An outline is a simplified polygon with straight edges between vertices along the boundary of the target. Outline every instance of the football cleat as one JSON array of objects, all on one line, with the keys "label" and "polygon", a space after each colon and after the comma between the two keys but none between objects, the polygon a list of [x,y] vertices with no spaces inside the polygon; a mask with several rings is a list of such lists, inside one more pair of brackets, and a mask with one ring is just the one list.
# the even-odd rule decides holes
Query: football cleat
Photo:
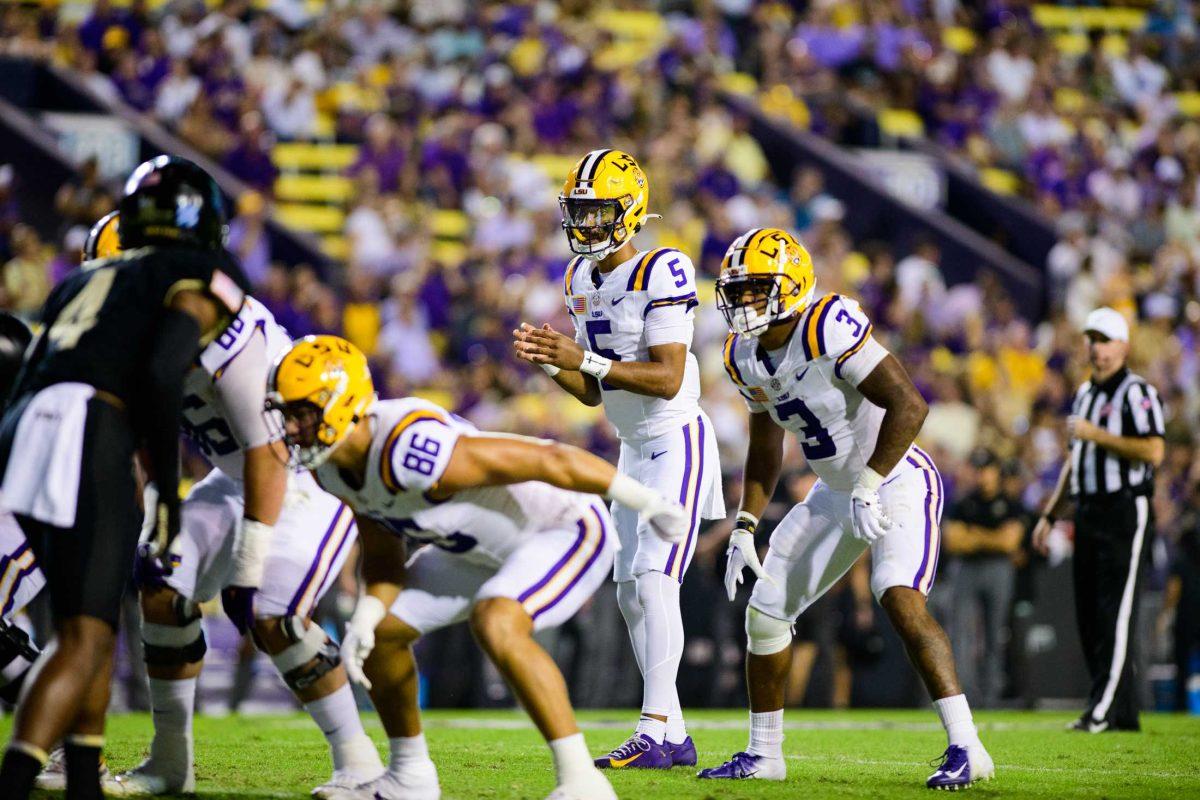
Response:
[{"label": "football cleat", "polygon": [[594,769],[590,774],[577,776],[567,783],[557,786],[545,800],[617,800],[617,795],[603,774]]},{"label": "football cleat", "polygon": [[701,770],[696,776],[702,779],[757,779],[781,781],[786,778],[786,764],[782,758],[752,755],[745,751],[734,754],[732,758],[720,766]]},{"label": "football cleat", "polygon": [[430,759],[420,762],[406,764],[402,771],[389,770],[373,780],[353,787],[330,788],[324,796],[328,800],[439,800],[441,794],[436,767]]},{"label": "football cleat", "polygon": [[665,745],[671,755],[673,766],[695,766],[698,760],[695,746],[692,737],[688,736],[684,741],[679,743],[665,742]]},{"label": "football cleat", "polygon": [[311,796],[320,800],[332,800],[339,796],[338,792],[347,789],[355,789],[360,786],[381,777],[382,768],[371,768],[367,770],[352,768],[345,768],[334,771],[329,781],[311,790]]},{"label": "football cleat", "polygon": [[152,761],[148,759],[137,767],[103,781],[102,790],[106,795],[125,796],[145,796],[169,794],[195,794],[195,779],[193,766],[189,765],[185,775],[175,775],[157,774]]},{"label": "football cleat", "polygon": [[594,763],[597,768],[606,769],[642,768],[647,769],[668,769],[675,765],[671,752],[665,744],[659,744],[645,734],[635,733],[617,748],[601,758],[595,759]]},{"label": "football cleat", "polygon": [[[51,751],[42,771],[35,780],[36,788],[44,790],[61,791],[66,789],[66,773],[65,750],[61,745]],[[101,755],[99,772],[101,783],[110,779],[110,771],[104,758]]]},{"label": "football cleat", "polygon": [[967,788],[979,781],[986,781],[994,777],[995,769],[992,759],[983,747],[968,747],[957,745],[950,745],[943,754],[940,766],[926,781],[927,788],[953,791]]}]

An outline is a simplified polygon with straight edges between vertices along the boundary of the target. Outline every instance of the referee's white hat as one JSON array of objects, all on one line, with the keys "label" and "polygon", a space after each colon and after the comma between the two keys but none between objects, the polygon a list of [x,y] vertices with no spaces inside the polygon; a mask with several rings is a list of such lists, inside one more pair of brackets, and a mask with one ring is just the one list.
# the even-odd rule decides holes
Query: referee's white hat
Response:
[{"label": "referee's white hat", "polygon": [[1095,309],[1088,314],[1084,328],[1084,332],[1096,332],[1102,334],[1109,339],[1125,342],[1129,342],[1129,326],[1124,316],[1111,307],[1103,307]]}]

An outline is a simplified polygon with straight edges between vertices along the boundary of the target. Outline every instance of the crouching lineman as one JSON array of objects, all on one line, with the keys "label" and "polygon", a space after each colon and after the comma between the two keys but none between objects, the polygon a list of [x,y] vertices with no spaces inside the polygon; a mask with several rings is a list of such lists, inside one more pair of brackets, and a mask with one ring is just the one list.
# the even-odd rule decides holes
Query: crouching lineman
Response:
[{"label": "crouching lineman", "polygon": [[[29,544],[16,520],[10,513],[0,510],[0,698],[11,705],[15,705],[29,669],[40,653],[24,630],[12,623],[12,616],[23,609],[40,591],[45,582]],[[0,405],[8,395],[23,361],[24,352],[33,338],[29,328],[15,316],[0,312]]]},{"label": "crouching lineman", "polygon": [[[336,787],[352,787],[377,776],[384,770],[377,751],[364,730],[335,645],[310,618],[314,607],[339,573],[357,535],[353,513],[336,498],[322,491],[307,473],[289,473],[283,446],[272,434],[263,416],[266,377],[275,358],[291,346],[291,340],[264,306],[247,296],[227,328],[204,347],[184,383],[182,430],[213,466],[211,472],[192,488],[182,504],[180,532],[169,551],[169,572],[142,547],[135,568],[143,620],[142,631],[154,726],[149,756],[141,765],[104,783],[106,793],[129,795],[193,792],[195,788],[192,725],[197,683],[206,649],[199,605],[221,594],[226,613],[243,634],[249,631],[256,646],[270,657],[283,679],[325,735],[333,758],[333,778],[312,793],[319,798]],[[92,234],[102,257],[116,243],[109,232],[121,229],[118,215],[108,215]],[[158,493],[150,483],[145,508],[155,509]],[[55,776],[48,770],[38,784],[55,789]]]},{"label": "crouching lineman", "polygon": [[[871,548],[872,590],[897,632],[932,698],[950,740],[940,767],[926,782],[930,788],[957,789],[994,776],[994,764],[980,741],[966,699],[959,686],[947,636],[927,611],[925,602],[936,572],[943,496],[940,476],[931,458],[913,443],[928,409],[901,364],[872,337],[872,326],[855,301],[831,293],[813,303],[814,277],[810,255],[794,237],[780,229],[754,229],[734,241],[726,252],[717,286],[717,302],[732,332],[724,347],[725,367],[751,411],[742,503],[729,547],[725,584],[731,601],[746,565],[759,577],[747,610],[748,657],[746,669],[751,716],[750,746],[721,766],[700,771],[699,778],[783,780],[787,773],[782,751],[784,694],[791,658],[792,623]],[[818,480],[803,502],[793,508],[774,530],[765,564],[759,564],[754,542],[754,528],[776,486],[782,460],[784,431],[795,433]]]},{"label": "crouching lineman", "polygon": [[[522,437],[484,433],[436,406],[414,398],[377,402],[364,355],[348,342],[332,336],[303,339],[276,363],[269,386],[268,407],[279,415],[293,459],[313,471],[321,485],[353,506],[360,522],[365,592],[348,627],[341,651],[352,678],[361,673],[390,739],[391,763],[382,778],[338,796],[384,800],[423,800],[440,797],[436,771],[425,747],[417,704],[417,677],[410,647],[421,635],[467,619],[483,649],[502,674],[551,747],[559,785],[549,797],[566,800],[616,797],[604,776],[593,764],[575,721],[562,674],[531,634],[568,620],[604,580],[618,547],[608,513],[597,494],[639,511],[663,540],[679,542],[690,526],[682,506],[616,471],[609,463],[576,448]],[[402,533],[430,543],[405,563]]]}]

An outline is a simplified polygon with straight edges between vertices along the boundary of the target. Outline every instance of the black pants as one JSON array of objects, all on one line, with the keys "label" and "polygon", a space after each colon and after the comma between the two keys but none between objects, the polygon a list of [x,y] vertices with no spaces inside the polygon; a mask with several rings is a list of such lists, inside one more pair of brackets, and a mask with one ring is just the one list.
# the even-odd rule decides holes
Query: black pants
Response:
[{"label": "black pants", "polygon": [[[118,628],[121,600],[130,578],[140,530],[141,515],[138,509],[133,471],[134,437],[127,415],[99,398],[90,399],[84,431],[79,490],[75,522],[70,528],[57,527],[21,514],[15,515],[45,576],[55,621],[82,615],[98,618]],[[21,468],[11,452],[16,426],[28,400],[23,399],[10,408],[0,424],[0,471]]]},{"label": "black pants", "polygon": [[1103,497],[1081,498],[1075,518],[1074,586],[1078,627],[1091,680],[1091,689],[1085,714],[1097,723],[1107,723],[1109,729],[1139,730],[1135,666],[1137,619],[1142,572],[1153,534],[1153,523],[1149,497],[1119,493]]}]

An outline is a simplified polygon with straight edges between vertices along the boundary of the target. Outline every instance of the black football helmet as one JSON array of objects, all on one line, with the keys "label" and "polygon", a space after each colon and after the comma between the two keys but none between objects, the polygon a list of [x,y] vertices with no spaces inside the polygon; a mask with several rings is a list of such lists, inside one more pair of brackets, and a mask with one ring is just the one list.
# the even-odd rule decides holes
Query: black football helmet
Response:
[{"label": "black football helmet", "polygon": [[18,318],[8,313],[0,312],[0,407],[8,395],[22,366],[25,352],[33,338],[32,333],[27,325]]},{"label": "black football helmet", "polygon": [[203,249],[221,249],[225,243],[227,217],[224,198],[212,177],[191,161],[173,156],[161,155],[141,164],[128,178],[118,207],[120,247],[124,250],[147,246],[189,247]]}]

